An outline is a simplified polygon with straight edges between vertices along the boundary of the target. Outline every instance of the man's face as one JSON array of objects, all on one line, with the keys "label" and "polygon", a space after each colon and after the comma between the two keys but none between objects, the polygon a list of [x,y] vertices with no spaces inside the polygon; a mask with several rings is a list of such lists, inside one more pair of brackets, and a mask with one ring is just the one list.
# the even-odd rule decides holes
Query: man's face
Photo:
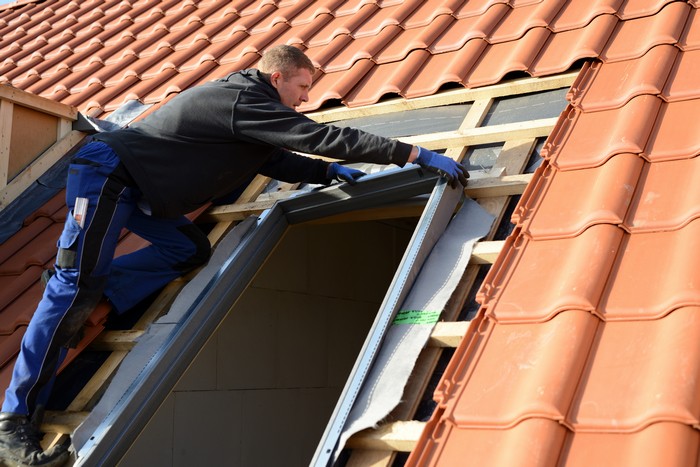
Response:
[{"label": "man's face", "polygon": [[281,103],[291,108],[295,108],[303,103],[308,101],[308,93],[310,89],[312,81],[312,75],[310,71],[304,68],[300,68],[295,70],[290,76],[286,76],[278,71],[273,72],[270,77],[271,84],[276,88],[280,96]]}]

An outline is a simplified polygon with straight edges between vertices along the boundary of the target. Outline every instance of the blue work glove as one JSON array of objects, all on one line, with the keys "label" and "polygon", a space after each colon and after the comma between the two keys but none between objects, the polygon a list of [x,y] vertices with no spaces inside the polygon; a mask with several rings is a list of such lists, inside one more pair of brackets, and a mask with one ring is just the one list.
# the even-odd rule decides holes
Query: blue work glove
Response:
[{"label": "blue work glove", "polygon": [[419,153],[414,162],[426,169],[437,173],[445,177],[454,189],[459,181],[465,187],[467,184],[467,179],[469,176],[467,169],[461,164],[448,157],[418,146]]},{"label": "blue work glove", "polygon": [[356,184],[356,180],[366,175],[366,173],[359,170],[354,169],[343,166],[334,162],[329,165],[327,173],[328,178],[335,179],[346,182],[352,185]]}]

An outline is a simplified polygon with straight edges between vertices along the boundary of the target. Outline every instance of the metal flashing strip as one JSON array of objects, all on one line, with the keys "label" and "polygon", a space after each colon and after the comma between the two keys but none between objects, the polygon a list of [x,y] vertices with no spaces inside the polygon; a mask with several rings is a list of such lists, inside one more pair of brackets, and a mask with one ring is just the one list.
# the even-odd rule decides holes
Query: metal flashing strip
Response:
[{"label": "metal flashing strip", "polygon": [[300,223],[371,206],[377,206],[411,198],[420,195],[430,193],[438,179],[436,174],[428,172],[415,164],[411,164],[402,170],[386,171],[368,175],[360,178],[354,186],[344,183],[320,189],[311,193],[315,195],[313,203],[309,203],[305,196],[285,200],[280,203],[290,224]]},{"label": "metal flashing strip", "polygon": [[338,455],[338,448],[341,435],[349,415],[380,348],[389,326],[395,318],[399,308],[407,296],[422,266],[433,247],[445,229],[463,195],[463,190],[450,188],[442,177],[434,188],[396,273],[348,379],[311,462],[314,467],[324,467],[332,465]]},{"label": "metal flashing strip", "polygon": [[[353,209],[361,209],[375,203],[401,199],[430,191],[437,179],[434,175],[412,167],[403,170],[386,172],[364,178],[353,187],[339,184],[277,203],[260,217],[211,278],[201,289],[176,323],[167,320],[166,336],[160,336],[158,346],[149,356],[142,368],[120,396],[115,398],[115,404],[93,425],[79,428],[73,436],[79,458],[75,465],[116,465],[167,396],[191,362],[243,291],[292,222],[301,222]],[[76,441],[77,433],[82,429],[80,439]],[[132,351],[138,351],[140,341]],[[460,194],[462,190],[449,190]],[[418,256],[425,256],[419,251]]]}]

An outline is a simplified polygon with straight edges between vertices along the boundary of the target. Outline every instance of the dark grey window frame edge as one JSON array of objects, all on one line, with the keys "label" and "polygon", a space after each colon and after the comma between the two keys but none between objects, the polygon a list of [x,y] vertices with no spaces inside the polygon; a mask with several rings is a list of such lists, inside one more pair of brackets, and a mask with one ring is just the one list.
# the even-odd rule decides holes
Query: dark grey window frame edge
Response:
[{"label": "dark grey window frame edge", "polygon": [[81,448],[75,465],[116,465],[127,451],[170,392],[234,303],[247,286],[290,225],[351,211],[402,200],[432,192],[435,187],[445,186],[445,181],[415,165],[401,170],[385,172],[364,177],[356,185],[340,184],[310,192],[297,197],[278,202],[259,218],[257,225],[246,234],[228,259],[206,285],[162,346],[137,379],[131,383],[125,395],[97,427],[92,436]]}]

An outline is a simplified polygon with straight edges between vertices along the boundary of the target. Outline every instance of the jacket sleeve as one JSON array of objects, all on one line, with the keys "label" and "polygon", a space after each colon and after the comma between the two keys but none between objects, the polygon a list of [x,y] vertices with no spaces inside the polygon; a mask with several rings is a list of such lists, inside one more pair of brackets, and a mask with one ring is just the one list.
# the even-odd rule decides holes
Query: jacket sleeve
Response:
[{"label": "jacket sleeve", "polygon": [[297,183],[302,182],[320,184],[330,184],[331,180],[326,176],[329,163],[321,160],[304,156],[282,149],[277,149],[259,171],[260,174],[282,181],[292,183]]},{"label": "jacket sleeve", "polygon": [[247,91],[240,92],[234,105],[233,131],[236,137],[253,142],[262,143],[284,148],[288,150],[320,155],[341,160],[382,164],[394,164],[402,166],[407,162],[412,146],[395,140],[379,136],[357,129],[318,123],[288,107],[271,99],[263,94]]}]

